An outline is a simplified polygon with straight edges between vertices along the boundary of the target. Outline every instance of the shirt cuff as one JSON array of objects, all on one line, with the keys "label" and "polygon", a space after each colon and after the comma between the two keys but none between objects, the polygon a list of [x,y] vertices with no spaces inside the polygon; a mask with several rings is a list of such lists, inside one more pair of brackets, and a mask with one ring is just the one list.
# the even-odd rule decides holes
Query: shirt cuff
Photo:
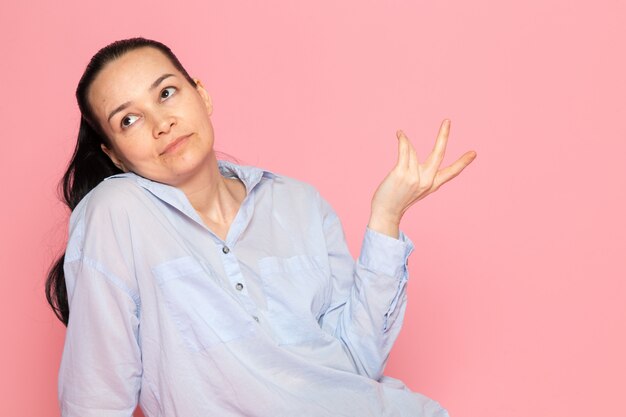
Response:
[{"label": "shirt cuff", "polygon": [[406,268],[408,259],[414,248],[413,242],[400,230],[398,239],[389,236],[375,231],[368,227],[366,230],[359,258],[359,263],[364,267],[369,270],[379,273],[400,278],[406,274]]}]

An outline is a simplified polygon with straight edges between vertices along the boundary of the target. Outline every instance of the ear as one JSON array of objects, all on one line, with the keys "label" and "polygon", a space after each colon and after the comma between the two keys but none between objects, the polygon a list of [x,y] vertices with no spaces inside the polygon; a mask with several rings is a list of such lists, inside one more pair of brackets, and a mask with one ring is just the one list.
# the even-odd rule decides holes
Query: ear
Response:
[{"label": "ear", "polygon": [[108,148],[103,144],[101,144],[101,148],[104,153],[110,158],[114,165],[118,167],[121,171],[128,172],[121,160],[119,159],[114,151]]},{"label": "ear", "polygon": [[206,90],[204,88],[200,80],[198,79],[194,79],[194,80],[196,84],[196,88],[202,99],[207,109],[209,115],[213,114],[212,113],[212,102],[210,97]]}]

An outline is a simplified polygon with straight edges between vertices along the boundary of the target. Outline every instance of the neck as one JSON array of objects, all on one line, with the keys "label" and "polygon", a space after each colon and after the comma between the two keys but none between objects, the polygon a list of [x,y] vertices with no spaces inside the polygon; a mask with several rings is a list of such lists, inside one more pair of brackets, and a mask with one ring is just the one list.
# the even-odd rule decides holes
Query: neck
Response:
[{"label": "neck", "polygon": [[185,193],[191,204],[198,213],[204,222],[206,226],[223,239],[225,238],[230,225],[234,219],[242,202],[246,195],[246,189],[242,182],[237,179],[226,178],[222,176],[219,170],[217,159],[214,157],[208,160],[205,169],[205,175],[195,176],[199,179],[194,182],[186,184],[181,190]]}]

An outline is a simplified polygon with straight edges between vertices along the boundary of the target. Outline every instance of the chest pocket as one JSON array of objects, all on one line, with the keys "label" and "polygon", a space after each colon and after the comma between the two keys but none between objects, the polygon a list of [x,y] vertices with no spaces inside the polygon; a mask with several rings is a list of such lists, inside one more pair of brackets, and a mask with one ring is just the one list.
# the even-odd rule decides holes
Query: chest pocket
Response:
[{"label": "chest pocket", "polygon": [[318,323],[318,319],[328,307],[330,296],[329,272],[322,262],[322,258],[302,255],[288,258],[270,257],[259,259],[259,271],[262,281],[263,288],[267,301],[267,315],[268,321],[273,330],[278,343],[284,345],[301,343],[322,338],[330,338],[331,336],[322,331]]},{"label": "chest pocket", "polygon": [[223,289],[216,282],[212,274],[206,271],[199,262],[192,257],[182,257],[158,265],[152,269],[167,308],[187,347],[192,351],[201,351],[216,345],[232,341],[244,337],[253,333],[255,325],[251,318],[239,304]]}]

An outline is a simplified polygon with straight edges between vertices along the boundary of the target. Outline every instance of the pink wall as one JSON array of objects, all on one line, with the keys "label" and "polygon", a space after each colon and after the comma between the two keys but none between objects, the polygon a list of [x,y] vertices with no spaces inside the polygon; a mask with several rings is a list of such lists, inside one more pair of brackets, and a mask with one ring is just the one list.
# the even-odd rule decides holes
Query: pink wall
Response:
[{"label": "pink wall", "polygon": [[151,1],[107,1],[103,10],[78,1],[52,2],[38,0],[0,5],[1,167],[1,271],[0,415],[57,416],[56,375],[65,330],[49,311],[44,298],[44,273],[63,243],[67,216],[54,191],[71,152],[79,118],[72,93],[87,60],[99,47],[118,38],[139,35],[156,38],[170,45],[193,74],[201,78],[213,97],[217,147],[239,159],[314,183],[339,211],[355,256],[368,215],[370,195],[395,160],[395,129],[404,129],[423,158],[429,151],[442,118],[453,119],[447,162],[469,149],[476,149],[479,158],[460,177],[407,213],[402,227],[418,246],[411,259],[410,300],[405,327],[393,353],[387,372],[446,405],[452,416],[573,417],[626,414],[623,398],[626,370],[626,142],[626,58],[626,8],[623,2],[546,0],[503,2],[493,0],[292,2],[177,2],[157,6]]}]

